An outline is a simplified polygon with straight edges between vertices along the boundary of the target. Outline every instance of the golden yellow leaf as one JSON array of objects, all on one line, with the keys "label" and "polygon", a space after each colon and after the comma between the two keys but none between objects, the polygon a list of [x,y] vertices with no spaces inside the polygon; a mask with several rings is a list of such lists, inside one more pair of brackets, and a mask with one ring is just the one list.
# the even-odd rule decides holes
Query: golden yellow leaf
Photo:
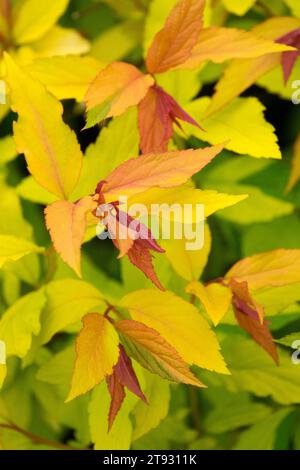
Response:
[{"label": "golden yellow leaf", "polygon": [[42,37],[46,33],[48,32],[58,19],[64,12],[68,5],[69,0],[23,0],[15,15],[15,20],[12,33],[18,45],[35,41]]},{"label": "golden yellow leaf", "polygon": [[225,279],[229,279],[233,278],[240,282],[247,282],[250,290],[254,290],[269,286],[277,287],[295,283],[300,281],[300,250],[294,249],[279,249],[277,250],[255,255],[244,259],[235,264],[228,272]]},{"label": "golden yellow leaf", "polygon": [[208,315],[213,322],[216,327],[228,311],[231,302],[232,296],[230,289],[220,284],[214,283],[205,286],[199,282],[192,282],[187,286],[186,291],[188,293],[194,295],[199,298],[205,309]]},{"label": "golden yellow leaf", "polygon": [[81,169],[83,156],[75,135],[62,120],[63,107],[51,94],[49,94],[40,83],[34,80],[18,67],[7,53],[5,57],[6,71],[6,79],[10,92],[10,97],[13,109],[19,116],[18,122],[14,126],[14,136],[18,152],[25,154],[28,168],[39,184],[59,198],[66,199],[72,192],[78,180]]},{"label": "golden yellow leaf", "polygon": [[105,377],[111,374],[118,360],[119,354],[119,340],[118,335],[111,323],[102,315],[94,313],[90,313],[83,318],[83,327],[76,341],[76,356],[71,388],[67,401],[70,401],[77,397],[86,393],[102,382]]},{"label": "golden yellow leaf", "polygon": [[149,327],[154,329],[172,346],[176,349],[183,360],[190,364],[194,364],[200,367],[226,374],[228,370],[219,349],[220,349],[216,336],[199,312],[196,307],[170,292],[163,292],[150,289],[133,292],[121,300],[121,306],[128,309],[133,319],[144,324]]}]

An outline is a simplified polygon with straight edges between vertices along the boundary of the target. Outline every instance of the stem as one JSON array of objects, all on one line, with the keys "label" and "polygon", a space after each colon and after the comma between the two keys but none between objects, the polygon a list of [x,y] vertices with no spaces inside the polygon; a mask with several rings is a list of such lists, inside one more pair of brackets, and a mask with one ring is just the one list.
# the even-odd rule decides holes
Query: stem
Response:
[{"label": "stem", "polygon": [[5,429],[7,429],[18,433],[21,434],[31,440],[33,443],[45,445],[45,446],[60,450],[66,450],[70,451],[70,450],[74,451],[81,450],[74,447],[60,443],[60,442],[48,439],[35,435],[30,432],[23,429],[12,423],[8,424],[0,424],[0,428]]},{"label": "stem", "polygon": [[[198,434],[198,436],[201,436],[201,420],[200,405],[199,401],[198,392],[196,388],[192,386],[188,387],[189,392],[190,412],[194,426]],[[196,297],[193,293],[190,298],[190,303],[195,306],[196,301]]]},{"label": "stem", "polygon": [[188,387],[189,392],[190,410],[191,415],[194,426],[198,434],[198,436],[201,436],[201,416],[199,406],[198,393],[196,388],[192,386]]},{"label": "stem", "polygon": [[267,16],[271,16],[271,17],[275,16],[273,11],[266,5],[262,2],[263,1],[258,0],[256,4],[256,8],[266,15]]}]

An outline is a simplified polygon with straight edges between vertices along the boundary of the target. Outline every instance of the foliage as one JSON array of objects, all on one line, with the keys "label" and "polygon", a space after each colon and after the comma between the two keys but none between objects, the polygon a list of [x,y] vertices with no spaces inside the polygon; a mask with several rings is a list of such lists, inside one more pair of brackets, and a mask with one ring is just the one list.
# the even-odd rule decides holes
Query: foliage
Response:
[{"label": "foliage", "polygon": [[[5,346],[7,361],[0,360],[0,448],[5,449],[187,449],[299,449],[300,413],[299,343],[300,261],[299,227],[300,131],[297,118],[298,109],[291,101],[300,67],[300,13],[298,1],[233,0],[0,0],[0,70],[8,95],[7,103],[0,106],[1,131],[0,144],[0,342]],[[191,227],[204,231],[204,245],[193,252],[189,247],[190,237],[163,237],[153,232],[148,215],[154,217],[160,229],[168,221],[173,231],[185,224],[171,210],[166,216],[153,211],[154,204],[203,204],[204,212],[191,211]],[[138,213],[131,208],[142,204],[145,210]]]}]

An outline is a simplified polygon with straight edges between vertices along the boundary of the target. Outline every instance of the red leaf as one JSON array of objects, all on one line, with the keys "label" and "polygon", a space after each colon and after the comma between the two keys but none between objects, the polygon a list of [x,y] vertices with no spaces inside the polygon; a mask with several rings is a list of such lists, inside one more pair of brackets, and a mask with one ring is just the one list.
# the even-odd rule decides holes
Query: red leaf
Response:
[{"label": "red leaf", "polygon": [[117,416],[121,408],[123,403],[126,396],[124,386],[120,382],[115,370],[113,373],[107,380],[108,389],[111,396],[111,403],[109,412],[108,423],[109,424],[108,429],[110,431]]},{"label": "red leaf", "polygon": [[300,53],[300,27],[299,29],[294,30],[283,36],[278,39],[277,42],[280,43],[295,47],[298,50],[292,51],[283,52],[281,61],[284,77],[285,84],[287,83],[292,72],[295,64]]},{"label": "red leaf", "polygon": [[155,286],[162,290],[165,290],[156,275],[152,262],[152,256],[150,250],[144,247],[143,240],[136,240],[133,246],[128,253],[128,257],[131,263],[139,269],[153,282]]},{"label": "red leaf", "polygon": [[108,419],[109,425],[109,431],[110,431],[124,401],[126,394],[125,387],[146,403],[147,403],[147,400],[141,389],[130,359],[127,355],[123,346],[119,346],[120,353],[118,362],[114,368],[113,374],[107,378],[108,389],[111,396],[111,402]]},{"label": "red leaf", "polygon": [[148,402],[140,387],[139,383],[132,365],[132,361],[127,355],[123,346],[120,344],[120,354],[118,363],[115,367],[115,371],[119,380],[121,384],[146,403]]},{"label": "red leaf", "polygon": [[168,149],[168,143],[173,134],[173,125],[174,123],[180,127],[177,119],[184,121],[199,127],[198,123],[184,111],[176,101],[160,87],[156,85],[149,89],[147,94],[139,105],[139,112],[138,116],[141,141],[140,145],[143,153],[162,152],[166,152]]}]

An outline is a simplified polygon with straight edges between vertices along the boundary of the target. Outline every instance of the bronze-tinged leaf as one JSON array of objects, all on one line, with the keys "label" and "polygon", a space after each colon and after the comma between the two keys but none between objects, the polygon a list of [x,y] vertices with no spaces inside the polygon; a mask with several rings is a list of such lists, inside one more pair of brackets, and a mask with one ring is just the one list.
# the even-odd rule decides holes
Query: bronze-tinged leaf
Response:
[{"label": "bronze-tinged leaf", "polygon": [[187,181],[192,176],[198,172],[211,162],[224,148],[224,143],[201,149],[194,150],[176,151],[158,154],[151,154],[143,155],[138,158],[134,158],[127,161],[114,170],[106,180],[103,186],[103,193],[107,202],[117,200],[122,196],[131,196],[145,191],[153,187],[168,188],[179,186]]},{"label": "bronze-tinged leaf", "polygon": [[276,346],[272,335],[269,329],[268,323],[265,319],[262,325],[257,319],[250,316],[246,313],[240,310],[234,306],[234,312],[237,320],[241,328],[249,334],[250,334],[254,341],[262,347],[272,358],[277,365],[279,365],[279,358]]},{"label": "bronze-tinged leaf", "polygon": [[262,306],[257,303],[250,293],[247,281],[239,282],[235,279],[231,279],[229,283],[229,287],[231,288],[233,295],[233,300],[237,307],[241,310],[245,312],[253,318],[258,320],[263,324],[264,318],[264,310]]},{"label": "bronze-tinged leaf", "polygon": [[199,127],[198,123],[184,111],[174,99],[160,87],[156,85],[149,89],[147,94],[139,105],[138,115],[138,119],[140,134],[140,145],[141,149],[144,154],[149,153],[166,152],[168,149],[168,143],[173,134],[173,123],[180,127],[178,120],[184,121]]},{"label": "bronze-tinged leaf", "polygon": [[200,387],[205,387],[191,372],[188,366],[179,355],[177,351],[155,330],[141,323],[130,320],[116,322],[115,327],[119,332],[124,346],[127,353],[131,356],[145,368],[151,372],[160,376],[165,379],[175,382],[188,384]]},{"label": "bronze-tinged leaf", "polygon": [[242,329],[252,336],[252,337],[272,358],[277,365],[279,363],[279,359],[276,347],[271,333],[269,329],[268,324],[264,317],[264,308],[256,302],[251,295],[250,291],[249,291],[247,282],[238,282],[234,279],[232,279],[229,284],[233,294],[232,300],[234,313],[239,324]]},{"label": "bronze-tinged leaf", "polygon": [[58,201],[49,206],[45,210],[46,226],[50,233],[55,250],[59,253],[62,259],[81,277],[80,257],[81,247],[83,242],[86,230],[87,220],[88,213],[92,211],[95,206],[95,204],[92,197],[86,197],[75,203],[67,201]]},{"label": "bronze-tinged leaf", "polygon": [[157,33],[148,51],[146,62],[147,68],[150,73],[161,73],[177,66],[186,61],[190,55],[196,43],[203,24],[203,16],[205,0],[179,0],[171,12],[162,30]]}]

